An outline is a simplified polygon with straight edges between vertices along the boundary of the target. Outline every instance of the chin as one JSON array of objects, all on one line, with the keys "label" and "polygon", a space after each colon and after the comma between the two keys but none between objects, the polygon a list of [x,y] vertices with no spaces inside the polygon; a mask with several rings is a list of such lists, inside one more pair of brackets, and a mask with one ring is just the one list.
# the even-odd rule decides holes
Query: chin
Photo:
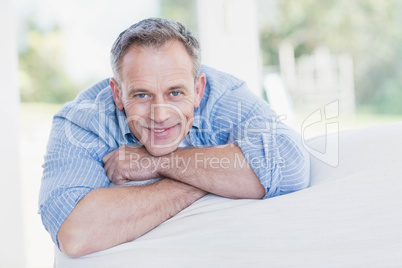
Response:
[{"label": "chin", "polygon": [[149,153],[150,154],[155,157],[158,157],[163,156],[169,154],[173,152],[177,149],[177,146],[173,147],[165,148],[146,148]]}]

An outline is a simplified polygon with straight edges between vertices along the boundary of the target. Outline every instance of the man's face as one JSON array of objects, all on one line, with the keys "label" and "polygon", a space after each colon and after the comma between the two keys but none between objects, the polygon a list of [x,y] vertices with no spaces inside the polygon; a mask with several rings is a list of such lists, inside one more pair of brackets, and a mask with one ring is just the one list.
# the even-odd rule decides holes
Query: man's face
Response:
[{"label": "man's face", "polygon": [[193,74],[193,63],[183,44],[177,41],[172,41],[159,48],[141,47],[131,47],[122,59],[121,66],[121,88],[118,87],[116,82],[112,79],[111,84],[113,95],[117,108],[125,111],[129,128],[136,138],[145,146],[149,153],[155,156],[159,156],[174,152],[192,126],[194,111],[200,104],[206,82],[205,74],[201,74],[195,81]]}]

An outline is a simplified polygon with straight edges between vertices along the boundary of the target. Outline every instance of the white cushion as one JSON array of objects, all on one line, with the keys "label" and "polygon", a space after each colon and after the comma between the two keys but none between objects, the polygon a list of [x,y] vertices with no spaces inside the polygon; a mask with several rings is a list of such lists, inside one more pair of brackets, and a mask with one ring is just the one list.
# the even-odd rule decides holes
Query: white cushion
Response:
[{"label": "white cushion", "polygon": [[[329,152],[339,154],[331,157],[338,157],[338,165],[334,167],[329,163],[325,163],[325,156],[319,158],[311,156],[311,180],[310,187],[324,182],[328,182],[357,175],[361,173],[383,168],[393,169],[402,163],[402,123],[389,124],[350,131],[341,132],[339,135],[335,134],[331,134],[329,138],[325,136],[314,138],[307,142],[310,147],[319,151],[323,152],[325,148]],[[326,140],[330,140],[338,135],[339,146],[335,143],[330,143],[326,144]]]},{"label": "white cushion", "polygon": [[[68,258],[56,249],[55,254],[55,267],[216,267],[402,267],[402,211],[402,182],[401,149],[402,123],[342,133],[339,136],[339,166],[333,167],[317,159],[312,158],[312,182],[310,188],[295,193],[264,200],[233,200],[211,195],[206,196],[153,230],[136,240],[107,250],[75,259]],[[309,141],[309,146],[323,146],[325,138],[321,137]]]}]

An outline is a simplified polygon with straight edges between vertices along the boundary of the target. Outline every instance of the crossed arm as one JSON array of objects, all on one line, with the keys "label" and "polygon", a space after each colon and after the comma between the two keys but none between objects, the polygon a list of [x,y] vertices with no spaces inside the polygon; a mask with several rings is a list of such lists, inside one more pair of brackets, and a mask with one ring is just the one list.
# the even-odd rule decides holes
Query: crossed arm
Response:
[{"label": "crossed arm", "polygon": [[68,255],[76,257],[105,249],[136,239],[176,214],[203,196],[208,192],[231,198],[262,198],[266,192],[257,177],[245,159],[239,147],[232,144],[224,147],[202,148],[187,148],[179,149],[169,155],[158,157],[152,156],[142,147],[123,146],[105,156],[103,160],[106,173],[109,179],[116,184],[121,184],[133,180],[146,180],[159,176],[165,178],[151,185],[135,187],[104,188],[93,190],[80,201],[67,218],[59,230],[58,239],[61,250]]}]

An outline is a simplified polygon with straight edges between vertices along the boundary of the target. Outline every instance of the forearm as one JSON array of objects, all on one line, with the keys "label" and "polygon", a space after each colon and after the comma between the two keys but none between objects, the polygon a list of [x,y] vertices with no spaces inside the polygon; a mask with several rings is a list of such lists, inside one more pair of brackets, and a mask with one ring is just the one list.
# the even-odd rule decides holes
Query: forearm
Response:
[{"label": "forearm", "polygon": [[187,148],[179,149],[168,155],[164,156],[158,171],[159,174],[174,179],[215,194],[231,198],[249,198],[258,199],[264,197],[265,191],[259,180],[246,160],[240,148],[234,145],[229,145],[224,147],[198,148]]},{"label": "forearm", "polygon": [[61,227],[58,234],[58,240],[62,251],[68,255],[73,256],[80,256],[109,248],[119,244],[134,240],[149,231],[176,214],[203,196],[205,192],[188,185],[168,179],[165,179],[151,185],[142,187],[127,187],[107,188],[97,189],[92,191],[80,201],[64,222]]}]

